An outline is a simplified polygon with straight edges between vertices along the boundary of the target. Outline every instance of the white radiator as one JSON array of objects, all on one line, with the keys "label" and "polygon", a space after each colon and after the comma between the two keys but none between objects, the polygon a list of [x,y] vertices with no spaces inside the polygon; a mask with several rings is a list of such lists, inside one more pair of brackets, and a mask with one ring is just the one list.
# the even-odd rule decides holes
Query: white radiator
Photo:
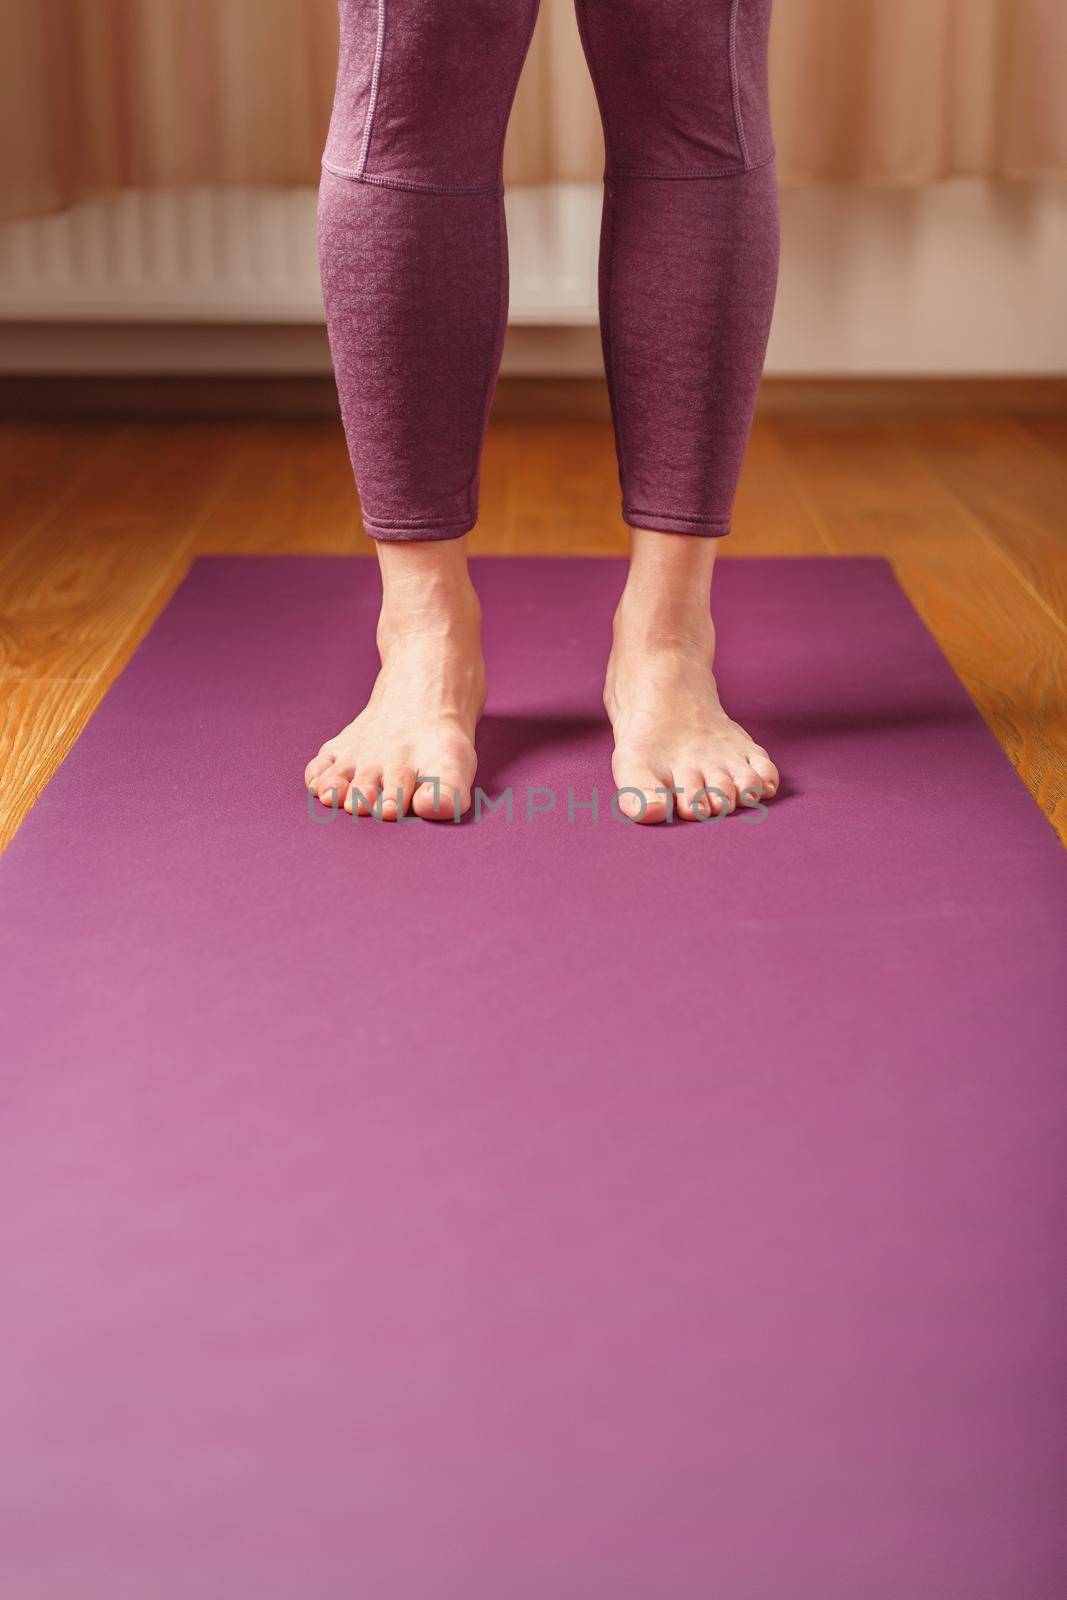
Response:
[{"label": "white radiator", "polygon": [[[127,192],[46,217],[0,224],[0,320],[11,322],[133,322],[321,324],[323,317],[316,256],[315,191],[301,188]],[[513,324],[589,325],[596,322],[596,255],[601,193],[599,185],[557,185],[508,193],[507,204],[512,263],[511,320]]]},{"label": "white radiator", "polygon": [[[304,372],[329,370],[317,273],[313,190],[230,190],[126,194],[46,218],[0,224],[0,372]],[[1012,188],[964,179],[917,191],[818,186],[783,192],[783,270],[768,365],[772,372],[861,374],[1061,373],[1067,370],[1067,325],[1062,288],[1067,236],[1067,183]],[[601,371],[596,319],[596,260],[601,188],[594,183],[513,190],[507,197],[512,268],[511,329],[504,356],[505,371],[558,374]],[[961,262],[981,262],[981,271],[967,272],[961,293]]]}]

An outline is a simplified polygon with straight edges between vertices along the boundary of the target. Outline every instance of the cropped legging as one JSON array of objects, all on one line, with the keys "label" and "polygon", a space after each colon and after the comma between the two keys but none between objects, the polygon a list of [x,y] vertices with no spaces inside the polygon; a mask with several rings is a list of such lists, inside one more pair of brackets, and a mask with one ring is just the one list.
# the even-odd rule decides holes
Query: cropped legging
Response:
[{"label": "cropped legging", "polygon": [[[458,538],[476,522],[481,452],[507,324],[508,272],[501,157],[507,121],[539,0],[340,0],[341,40],[337,91],[319,191],[319,248],[327,321],[345,430],[368,533],[384,541]],[[607,154],[600,262],[601,325],[626,523],[636,527],[705,536],[726,534],[763,364],[777,277],[778,214],[767,82],[767,45],[771,0],[577,0],[580,30],[603,121]]]}]

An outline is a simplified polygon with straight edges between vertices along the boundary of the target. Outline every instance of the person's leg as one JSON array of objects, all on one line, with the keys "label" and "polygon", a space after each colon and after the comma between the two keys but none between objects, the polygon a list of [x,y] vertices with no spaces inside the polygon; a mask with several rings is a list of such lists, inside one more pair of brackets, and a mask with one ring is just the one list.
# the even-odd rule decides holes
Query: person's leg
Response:
[{"label": "person's leg", "polygon": [[617,616],[605,701],[616,732],[615,782],[649,791],[645,820],[662,820],[667,803],[655,788],[710,786],[724,790],[729,807],[755,779],[769,797],[779,777],[764,751],[721,711],[714,683],[710,587],[717,538],[727,533],[766,348],[777,278],[778,210],[767,88],[768,0],[577,0],[580,27],[604,122],[607,159],[601,254],[601,320],[626,519],[634,533],[631,572]]},{"label": "person's leg", "polygon": [[[475,769],[473,734],[484,696],[477,604],[466,570],[465,534],[476,523],[480,458],[506,323],[508,266],[500,163],[507,118],[537,11],[537,0],[340,0],[341,44],[337,91],[319,193],[319,250],[328,327],[345,431],[368,531],[378,542],[384,601],[379,635],[384,667],[366,711],[322,748],[304,775],[317,794],[351,805],[350,788],[402,789],[402,807],[409,801],[414,768],[442,781],[444,816],[452,817],[452,789],[467,805]],[[413,809],[432,815],[432,795],[417,794]]]}]

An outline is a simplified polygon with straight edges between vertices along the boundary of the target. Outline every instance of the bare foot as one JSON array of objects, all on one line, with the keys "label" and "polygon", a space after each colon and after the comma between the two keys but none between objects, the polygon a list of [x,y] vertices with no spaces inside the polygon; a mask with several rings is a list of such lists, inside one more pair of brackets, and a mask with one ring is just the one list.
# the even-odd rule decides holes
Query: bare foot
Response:
[{"label": "bare foot", "polygon": [[487,695],[480,636],[481,608],[466,570],[465,540],[379,546],[384,598],[376,636],[382,665],[366,708],[323,746],[305,770],[305,784],[323,802],[392,821],[409,811],[428,820],[454,821],[469,808],[477,761],[473,736]]},{"label": "bare foot", "polygon": [[615,617],[604,699],[616,740],[612,766],[616,787],[640,792],[620,795],[619,807],[637,822],[665,822],[673,809],[685,820],[705,820],[714,814],[771,799],[779,787],[779,774],[768,754],[721,706],[713,671],[715,639],[708,596],[716,549],[713,540],[634,529],[631,573]]}]

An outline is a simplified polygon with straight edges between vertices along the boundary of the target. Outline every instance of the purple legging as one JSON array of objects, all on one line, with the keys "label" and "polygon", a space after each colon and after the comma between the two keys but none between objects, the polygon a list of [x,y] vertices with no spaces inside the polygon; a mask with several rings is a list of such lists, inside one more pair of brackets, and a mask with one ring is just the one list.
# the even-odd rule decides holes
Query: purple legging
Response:
[{"label": "purple legging", "polygon": [[[539,0],[342,0],[338,85],[319,195],[319,246],[327,319],[345,430],[369,534],[390,541],[458,538],[476,522],[480,459],[506,325],[508,278],[501,167],[506,125]],[[709,536],[726,534],[763,363],[777,276],[778,216],[767,85],[767,43],[772,0],[577,0],[582,39],[600,105],[607,152],[600,274],[601,323],[626,522],[632,526]]]}]

